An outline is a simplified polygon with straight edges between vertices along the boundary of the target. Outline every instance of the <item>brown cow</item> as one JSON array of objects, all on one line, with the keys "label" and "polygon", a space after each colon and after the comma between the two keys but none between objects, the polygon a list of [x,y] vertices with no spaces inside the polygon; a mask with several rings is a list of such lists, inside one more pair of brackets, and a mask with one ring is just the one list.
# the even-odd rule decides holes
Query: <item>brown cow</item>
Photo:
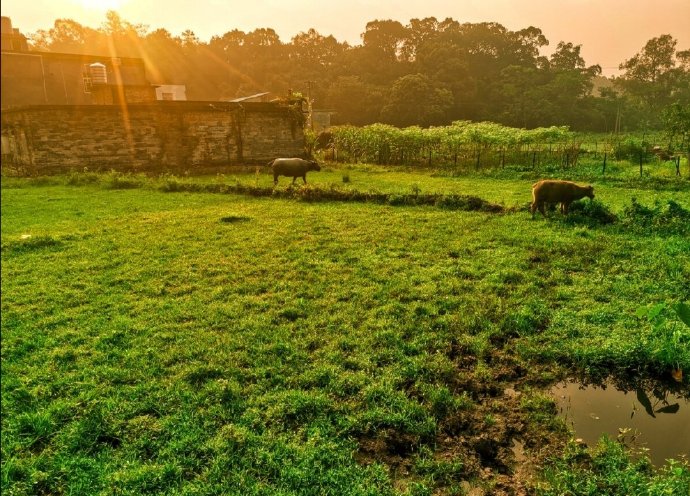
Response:
[{"label": "brown cow", "polygon": [[555,180],[543,180],[534,184],[532,188],[533,201],[531,205],[531,211],[533,219],[537,208],[546,217],[544,207],[545,203],[561,203],[560,209],[563,214],[567,215],[570,204],[575,201],[585,197],[594,198],[593,185],[581,186],[571,181]]}]

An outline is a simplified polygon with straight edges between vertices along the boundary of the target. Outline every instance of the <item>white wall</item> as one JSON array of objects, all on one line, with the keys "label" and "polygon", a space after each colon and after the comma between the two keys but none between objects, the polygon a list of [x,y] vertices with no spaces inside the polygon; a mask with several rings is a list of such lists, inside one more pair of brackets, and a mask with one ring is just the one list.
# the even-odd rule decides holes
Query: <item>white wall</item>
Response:
[{"label": "white wall", "polygon": [[187,100],[186,95],[186,85],[161,85],[156,88],[156,100],[164,100],[183,101]]}]

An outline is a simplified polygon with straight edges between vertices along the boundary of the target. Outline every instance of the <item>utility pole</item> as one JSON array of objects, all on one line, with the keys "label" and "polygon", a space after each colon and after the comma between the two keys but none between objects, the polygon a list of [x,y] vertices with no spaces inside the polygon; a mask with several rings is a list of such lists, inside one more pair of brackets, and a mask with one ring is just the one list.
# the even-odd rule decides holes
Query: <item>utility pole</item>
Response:
[{"label": "utility pole", "polygon": [[312,95],[312,85],[316,82],[312,81],[307,81],[307,95],[308,111],[309,127],[313,132],[314,128],[313,117],[313,113],[312,102],[313,104]]}]

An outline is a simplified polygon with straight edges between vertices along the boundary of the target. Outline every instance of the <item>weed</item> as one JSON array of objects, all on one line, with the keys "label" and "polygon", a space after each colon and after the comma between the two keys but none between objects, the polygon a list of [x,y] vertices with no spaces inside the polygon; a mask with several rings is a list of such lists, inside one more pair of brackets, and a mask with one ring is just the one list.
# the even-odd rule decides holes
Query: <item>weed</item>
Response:
[{"label": "weed", "polygon": [[651,208],[640,203],[633,196],[630,205],[626,206],[623,213],[623,221],[626,226],[637,231],[677,235],[690,235],[690,210],[683,208],[680,204],[673,200],[669,200],[664,204],[656,200],[654,204]]},{"label": "weed", "polygon": [[[651,325],[653,330],[649,338],[647,346],[652,348],[652,352],[659,364],[663,367],[671,370],[675,379],[682,382],[683,372],[690,372],[690,364],[686,351],[690,346],[690,305],[682,302],[670,306],[664,303],[639,307],[636,313],[637,317],[646,319]],[[682,325],[670,317],[671,311],[675,314]]]},{"label": "weed", "polygon": [[142,178],[138,178],[130,174],[113,171],[104,176],[103,185],[106,189],[111,189],[115,190],[122,189],[129,189],[140,188],[142,185]]},{"label": "weed", "polygon": [[95,172],[90,172],[86,169],[82,172],[77,172],[73,171],[68,174],[65,179],[65,184],[72,186],[81,186],[100,183],[103,178],[103,175]]},{"label": "weed", "polygon": [[637,495],[686,494],[690,485],[690,465],[685,461],[672,461],[658,472],[653,469],[647,457],[642,454],[635,458],[630,458],[622,444],[604,437],[594,449],[588,449],[574,442],[569,443],[564,456],[553,460],[545,472],[545,482],[540,485],[538,493],[545,496],[568,494],[575,495],[612,495],[633,494]]}]

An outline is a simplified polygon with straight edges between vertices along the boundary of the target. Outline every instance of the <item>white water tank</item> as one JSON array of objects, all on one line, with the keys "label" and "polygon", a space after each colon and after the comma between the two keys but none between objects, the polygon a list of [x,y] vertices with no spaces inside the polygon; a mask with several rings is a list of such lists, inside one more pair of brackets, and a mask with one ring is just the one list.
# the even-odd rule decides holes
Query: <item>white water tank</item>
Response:
[{"label": "white water tank", "polygon": [[92,84],[107,84],[107,74],[106,65],[96,62],[89,65],[89,70],[91,78]]}]

